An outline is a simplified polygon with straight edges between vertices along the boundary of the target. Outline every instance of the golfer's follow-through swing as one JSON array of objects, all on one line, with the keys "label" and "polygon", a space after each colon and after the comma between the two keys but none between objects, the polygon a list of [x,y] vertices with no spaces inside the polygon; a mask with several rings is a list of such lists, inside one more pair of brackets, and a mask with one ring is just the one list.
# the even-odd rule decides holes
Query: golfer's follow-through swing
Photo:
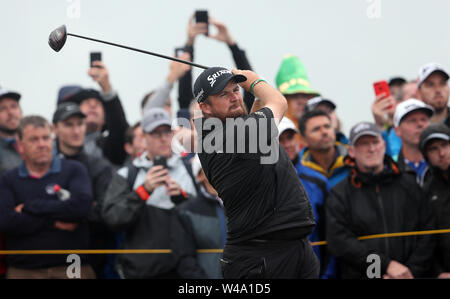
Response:
[{"label": "golfer's follow-through swing", "polygon": [[[56,52],[63,47],[68,35],[120,47],[179,62],[205,69],[196,80],[193,92],[205,118],[194,120],[198,135],[198,143],[201,148],[205,145],[203,141],[211,140],[211,135],[216,136],[222,134],[223,147],[219,150],[199,151],[198,155],[208,180],[217,191],[224,204],[227,221],[227,238],[221,262],[224,278],[319,278],[319,263],[307,237],[312,231],[315,224],[311,206],[305,191],[289,158],[278,142],[278,131],[276,127],[287,109],[287,103],[283,95],[252,71],[230,70],[220,67],[208,67],[171,57],[99,40],[68,33],[64,25],[50,33],[49,44]],[[249,114],[247,111],[239,87],[254,94],[256,99]],[[255,141],[257,135],[257,145],[265,144],[270,146],[269,153],[258,146],[256,152],[249,150]],[[227,136],[227,120],[233,120],[234,132],[246,132]],[[222,124],[220,132],[202,124],[212,121]],[[278,153],[272,161],[261,162],[274,152]],[[245,152],[235,151],[239,144],[244,144]]]},{"label": "golfer's follow-through swing", "polygon": [[152,52],[131,47],[123,45],[102,40],[83,36],[71,33],[68,33],[65,25],[62,25],[50,33],[48,42],[50,47],[55,51],[59,52],[65,44],[66,40],[67,40],[67,36],[71,36],[79,38],[97,42],[119,47],[138,52],[158,57],[175,61],[204,69],[207,69],[208,67],[173,57],[168,56]]}]

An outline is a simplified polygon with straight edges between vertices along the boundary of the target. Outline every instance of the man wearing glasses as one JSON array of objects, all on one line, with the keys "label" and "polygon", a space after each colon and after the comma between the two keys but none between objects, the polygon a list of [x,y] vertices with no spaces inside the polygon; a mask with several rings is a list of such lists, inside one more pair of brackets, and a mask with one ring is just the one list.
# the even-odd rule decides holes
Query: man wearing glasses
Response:
[{"label": "man wearing glasses", "polygon": [[[142,128],[144,132],[146,143],[146,151],[134,160],[131,166],[121,168],[113,177],[112,181],[107,190],[104,203],[102,207],[102,215],[105,221],[112,229],[125,232],[125,237],[123,241],[123,249],[162,249],[171,248],[171,239],[180,236],[173,236],[182,230],[174,228],[172,222],[173,208],[178,204],[196,196],[195,183],[192,178],[192,172],[187,163],[179,156],[172,152],[171,144],[174,133],[171,128],[172,120],[167,111],[161,108],[151,108],[146,111],[142,121]],[[116,268],[121,278],[177,278],[177,259],[171,254],[122,254],[117,256],[116,263]]]}]

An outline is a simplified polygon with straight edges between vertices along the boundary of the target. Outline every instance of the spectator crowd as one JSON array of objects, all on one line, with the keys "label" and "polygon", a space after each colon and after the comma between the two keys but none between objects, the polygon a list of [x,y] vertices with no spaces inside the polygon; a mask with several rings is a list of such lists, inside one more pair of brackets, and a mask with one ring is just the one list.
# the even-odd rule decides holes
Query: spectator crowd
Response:
[{"label": "spectator crowd", "polygon": [[[189,122],[202,116],[193,93],[192,67],[175,61],[170,62],[167,74],[159,86],[145,95],[141,101],[141,121],[129,125],[117,87],[110,84],[108,67],[101,61],[95,61],[87,73],[99,86],[98,90],[75,85],[62,86],[58,93],[52,119],[48,121],[40,115],[22,115],[21,93],[0,87],[0,250],[170,249],[170,253],[81,254],[81,278],[116,279],[151,278],[222,279],[219,251],[227,241],[227,213],[218,193],[208,180],[194,149],[197,138],[195,130],[174,120],[172,114]],[[327,241],[326,245],[313,247],[320,262],[320,279],[367,279],[368,256],[374,254],[379,257],[381,278],[450,278],[450,234],[444,233],[360,239],[370,235],[450,229],[450,142],[449,73],[442,65],[435,63],[419,64],[417,78],[394,77],[387,80],[389,89],[384,93],[374,96],[371,108],[373,119],[359,121],[347,134],[343,131],[336,101],[311,87],[305,67],[297,56],[289,54],[282,58],[275,80],[277,89],[287,100],[288,110],[278,126],[278,140],[286,152],[310,201],[316,225],[309,237],[310,242]],[[59,254],[0,254],[0,276],[7,279],[22,278],[67,278],[67,256]],[[209,24],[216,27],[217,33],[209,36],[207,23],[196,23],[192,17],[187,25],[187,39],[178,58],[194,62],[194,42],[200,34],[221,42],[229,48],[237,69],[252,70],[247,54],[234,39],[225,24],[210,17]],[[245,91],[243,97],[248,112],[257,99],[251,92]],[[174,86],[178,88],[177,99],[169,98]],[[178,102],[179,111],[171,111],[174,100]]]}]

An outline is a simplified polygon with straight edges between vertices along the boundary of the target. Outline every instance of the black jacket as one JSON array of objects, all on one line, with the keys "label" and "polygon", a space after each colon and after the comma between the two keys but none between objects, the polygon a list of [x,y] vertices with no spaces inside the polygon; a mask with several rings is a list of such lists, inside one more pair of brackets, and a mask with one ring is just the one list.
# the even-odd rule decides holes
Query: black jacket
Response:
[{"label": "black jacket", "polygon": [[[113,237],[111,232],[104,223],[101,216],[101,207],[105,196],[106,190],[112,178],[113,172],[112,166],[106,159],[88,154],[82,149],[78,154],[71,156],[65,155],[61,152],[59,152],[59,156],[66,159],[80,161],[86,168],[92,185],[93,203],[88,217],[89,223],[89,231],[90,235],[89,248],[94,249],[105,249]],[[106,261],[106,255],[97,255],[93,254],[88,256],[89,262],[96,273],[97,278],[103,278],[103,268]],[[56,146],[58,143],[56,140]]]},{"label": "black jacket", "polygon": [[337,259],[340,278],[367,278],[367,267],[371,264],[366,261],[369,254],[376,254],[380,257],[381,265],[381,276],[385,274],[390,261],[394,260],[407,266],[410,270],[414,277],[423,277],[429,274],[429,267],[434,247],[434,240],[430,235],[417,236],[381,238],[362,240],[358,240],[357,237],[366,235],[427,230],[433,229],[434,221],[430,206],[421,189],[416,183],[412,176],[401,173],[394,162],[389,157],[385,156],[385,167],[382,173],[375,175],[363,174],[358,171],[353,160],[348,157],[344,160],[351,168],[351,172],[347,178],[332,189],[326,207],[326,231],[328,245],[331,252]]},{"label": "black jacket", "polygon": [[444,125],[445,123],[449,128],[450,126],[450,107],[447,107],[447,111],[448,111],[447,117],[444,121]]},{"label": "black jacket", "polygon": [[407,174],[413,178],[415,178],[416,182],[419,186],[423,188],[427,183],[428,185],[431,179],[431,175],[429,166],[424,170],[425,172],[422,178],[420,178],[417,174],[414,169],[412,169],[409,165],[405,163],[405,159],[402,150],[400,150],[397,163],[399,170],[403,173]]},{"label": "black jacket", "polygon": [[103,201],[107,188],[112,178],[113,172],[112,166],[106,159],[87,154],[83,149],[78,154],[71,156],[66,155],[59,151],[56,141],[56,147],[59,157],[71,160],[75,160],[81,162],[86,168],[92,184],[93,203],[93,207],[89,216],[89,220],[93,222],[100,223],[102,222],[101,215],[101,205]]},{"label": "black jacket", "polygon": [[124,162],[127,156],[127,154],[124,149],[125,139],[125,133],[129,125],[126,119],[125,113],[118,95],[117,95],[112,99],[107,101],[103,101],[103,105],[105,114],[105,125],[100,135],[96,140],[97,146],[101,149],[103,156],[116,166],[121,166]]},{"label": "black jacket", "polygon": [[[425,186],[425,190],[427,197],[431,204],[436,220],[436,229],[446,229],[450,228],[450,182],[445,178],[440,170],[432,167],[432,178],[429,183]],[[435,274],[437,275],[443,272],[450,272],[450,234],[436,234],[437,244],[434,257],[435,259]],[[447,171],[450,178],[450,166]]]},{"label": "black jacket", "polygon": [[[118,232],[124,231],[125,235],[121,249],[171,249],[170,235],[178,230],[171,230],[174,209],[162,209],[148,205],[140,198],[136,192],[130,190],[127,180],[120,175],[114,174],[105,198],[105,203],[102,207],[102,214],[108,226]],[[116,257],[116,269],[121,277],[129,279],[156,278],[159,276],[162,278],[177,278],[175,269],[176,261],[172,254],[168,253],[154,254],[121,254]]]},{"label": "black jacket", "polygon": [[197,252],[198,249],[223,249],[226,235],[226,222],[224,214],[223,207],[217,198],[206,192],[202,186],[200,192],[196,199],[182,203],[176,208],[177,216],[183,230],[182,236],[174,240],[175,244],[174,248],[179,261],[177,268],[182,278],[191,279],[207,278],[212,279],[222,279],[220,260],[222,253]]}]

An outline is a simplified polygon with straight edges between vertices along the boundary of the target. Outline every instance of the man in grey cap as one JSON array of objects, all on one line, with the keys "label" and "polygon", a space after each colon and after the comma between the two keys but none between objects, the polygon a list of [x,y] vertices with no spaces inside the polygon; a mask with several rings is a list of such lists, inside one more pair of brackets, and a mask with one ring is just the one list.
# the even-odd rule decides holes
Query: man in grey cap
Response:
[{"label": "man in grey cap", "polygon": [[[86,167],[91,182],[93,198],[92,208],[89,215],[90,245],[90,249],[104,249],[112,237],[112,233],[108,231],[102,220],[100,215],[101,207],[106,190],[111,180],[113,172],[112,166],[109,161],[104,158],[88,153],[85,148],[84,144],[87,124],[86,123],[86,116],[82,112],[78,104],[71,102],[66,102],[59,105],[53,115],[53,131],[55,138],[54,150],[56,155],[61,158],[78,161]],[[96,274],[96,278],[103,278],[103,269],[106,262],[106,255],[89,255],[88,259]]]},{"label": "man in grey cap", "polygon": [[[173,138],[172,119],[166,110],[162,108],[152,108],[146,110],[142,122],[146,143],[146,151],[133,161],[131,165],[122,168],[114,175],[108,188],[102,208],[102,217],[109,227],[118,231],[125,231],[124,248],[134,249],[141,248],[172,248],[171,237],[175,238],[182,230],[173,226],[174,207],[178,204],[196,196],[196,191],[192,175],[192,170],[180,156],[172,152],[171,143]],[[155,254],[147,255],[123,254],[116,257],[116,267],[120,276],[124,278],[177,278],[177,260],[173,254]]]},{"label": "man in grey cap", "polygon": [[[326,205],[326,231],[328,247],[332,254],[336,257],[342,278],[362,279],[367,278],[404,278],[425,277],[428,273],[434,246],[431,236],[412,236],[407,239],[399,238],[380,238],[364,241],[359,240],[358,237],[367,235],[409,231],[433,229],[433,219],[430,205],[421,190],[412,177],[401,173],[393,160],[385,154],[385,142],[382,137],[382,132],[374,123],[362,122],[357,124],[351,129],[349,154],[344,161],[351,169],[350,175],[332,189]],[[379,268],[375,271],[369,271],[368,258],[376,258],[379,262]]]},{"label": "man in grey cap", "polygon": [[450,124],[450,108],[448,107],[448,103],[450,92],[448,84],[449,75],[447,71],[440,65],[436,63],[430,63],[421,67],[419,71],[418,85],[418,89],[420,97],[425,103],[433,107],[435,112],[431,119],[431,123],[439,123],[446,122],[448,127]]},{"label": "man in grey cap", "polygon": [[[450,133],[450,129],[444,124],[432,124],[423,131],[420,137],[420,148],[425,158],[428,162],[431,168],[432,178],[429,183],[425,185],[425,192],[432,205],[436,220],[436,229],[446,229],[450,227]],[[450,278],[450,235],[446,234],[439,234],[437,237],[437,244],[434,256],[435,262],[433,263],[435,275],[439,278]]]}]

